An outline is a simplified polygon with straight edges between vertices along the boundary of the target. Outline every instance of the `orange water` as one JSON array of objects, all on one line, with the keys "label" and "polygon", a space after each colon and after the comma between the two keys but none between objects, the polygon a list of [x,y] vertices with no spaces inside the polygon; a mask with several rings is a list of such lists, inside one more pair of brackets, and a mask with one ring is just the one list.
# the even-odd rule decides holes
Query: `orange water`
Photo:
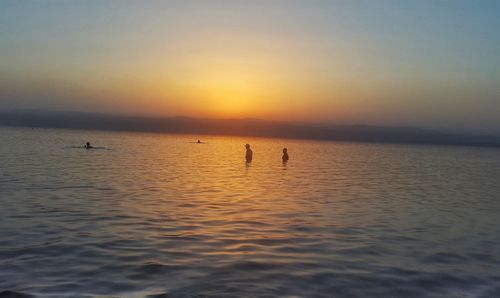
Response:
[{"label": "orange water", "polygon": [[[322,142],[231,137],[170,135],[57,130],[0,128],[0,289],[44,296],[83,297],[104,295],[138,297],[167,294],[171,297],[274,297],[278,296],[299,297],[453,297],[492,297],[500,293],[500,249],[500,222],[498,218],[500,207],[500,155],[498,150],[477,148]],[[251,165],[244,162],[246,142],[251,144],[255,156]],[[107,149],[89,150],[74,147],[87,141]],[[286,165],[281,162],[282,147],[288,147],[290,160]],[[198,138],[205,144],[195,144]]]}]

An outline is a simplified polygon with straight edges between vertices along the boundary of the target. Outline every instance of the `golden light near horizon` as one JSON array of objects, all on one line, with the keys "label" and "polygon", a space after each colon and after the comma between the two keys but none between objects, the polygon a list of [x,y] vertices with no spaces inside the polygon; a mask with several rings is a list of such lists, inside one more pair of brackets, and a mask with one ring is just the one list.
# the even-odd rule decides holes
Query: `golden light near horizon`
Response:
[{"label": "golden light near horizon", "polygon": [[203,46],[205,52],[188,55],[184,55],[169,67],[169,72],[163,75],[164,84],[158,87],[165,98],[174,97],[181,101],[186,102],[186,107],[208,117],[214,117],[233,118],[255,116],[258,111],[272,108],[272,103],[278,99],[274,90],[283,83],[269,68],[279,69],[279,60],[276,56],[268,54],[266,55],[257,50],[246,52],[242,49],[244,45],[226,42],[231,45],[230,49],[221,45],[207,44]]},{"label": "golden light near horizon", "polygon": [[[212,117],[235,118],[248,117],[274,120],[401,125],[487,129],[498,126],[498,58],[493,49],[500,43],[494,30],[498,22],[494,7],[462,3],[453,8],[422,3],[408,10],[374,3],[300,2],[283,5],[273,1],[158,2],[142,3],[131,2],[121,6],[89,4],[74,10],[71,3],[35,4],[27,5],[14,2],[3,6],[0,14],[9,26],[4,26],[0,48],[0,108],[37,108],[167,116]],[[455,17],[466,10],[468,18],[464,20]],[[477,117],[470,117],[470,111],[476,111]],[[428,19],[419,18],[433,12]],[[92,24],[86,15],[93,16]]]},{"label": "golden light near horizon", "polygon": [[206,105],[206,109],[207,113],[212,114],[216,117],[240,117],[245,116],[252,112],[255,108],[253,104],[263,96],[261,88],[254,79],[252,74],[234,70],[229,71],[210,71],[192,81],[191,92],[195,97],[202,98]]}]

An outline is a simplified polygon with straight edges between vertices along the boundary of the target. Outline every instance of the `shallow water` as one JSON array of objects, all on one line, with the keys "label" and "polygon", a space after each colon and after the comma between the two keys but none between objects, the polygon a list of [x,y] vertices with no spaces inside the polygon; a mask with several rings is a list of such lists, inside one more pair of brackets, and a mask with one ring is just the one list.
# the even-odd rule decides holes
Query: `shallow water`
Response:
[{"label": "shallow water", "polygon": [[[324,142],[230,137],[203,136],[204,144],[193,144],[197,136],[10,128],[0,127],[0,291],[12,291],[45,297],[259,297],[500,297],[500,153],[499,149]],[[255,160],[248,166],[244,161],[244,143],[252,144]],[[81,145],[88,140],[107,149],[89,150],[71,147]],[[280,161],[282,147],[288,147],[291,161],[285,165]]]}]

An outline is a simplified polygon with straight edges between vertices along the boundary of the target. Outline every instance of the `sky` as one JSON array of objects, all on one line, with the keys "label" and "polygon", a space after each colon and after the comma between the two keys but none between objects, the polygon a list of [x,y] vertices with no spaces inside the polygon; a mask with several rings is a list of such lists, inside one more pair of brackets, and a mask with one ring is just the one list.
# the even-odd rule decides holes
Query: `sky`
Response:
[{"label": "sky", "polygon": [[427,1],[423,0],[338,0],[262,0],[244,1],[240,0],[156,1],[97,0],[53,1],[0,0],[0,109],[48,109],[159,116],[184,116],[218,118],[257,118],[276,120],[344,124],[372,124],[500,133],[500,1],[474,0]]}]

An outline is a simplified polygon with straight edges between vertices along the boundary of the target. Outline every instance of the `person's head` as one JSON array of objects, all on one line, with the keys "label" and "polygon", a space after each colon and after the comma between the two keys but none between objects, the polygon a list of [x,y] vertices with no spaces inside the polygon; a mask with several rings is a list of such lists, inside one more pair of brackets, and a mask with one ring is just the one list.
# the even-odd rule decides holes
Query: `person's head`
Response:
[{"label": "person's head", "polygon": [[245,147],[246,149],[250,149],[250,145],[248,144],[246,144]]},{"label": "person's head", "polygon": [[90,142],[86,142],[86,146],[89,147],[90,146]]},{"label": "person's head", "polygon": [[283,153],[287,153],[287,148],[284,148],[283,151]]}]

